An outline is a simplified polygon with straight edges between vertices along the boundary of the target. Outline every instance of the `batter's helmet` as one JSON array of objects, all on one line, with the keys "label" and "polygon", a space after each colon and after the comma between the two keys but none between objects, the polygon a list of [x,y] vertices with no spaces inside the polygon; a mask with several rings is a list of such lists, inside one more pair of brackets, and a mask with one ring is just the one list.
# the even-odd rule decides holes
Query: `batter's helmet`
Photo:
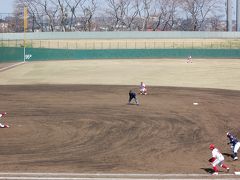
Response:
[{"label": "batter's helmet", "polygon": [[215,145],[214,144],[210,144],[209,149],[213,150],[215,147]]}]

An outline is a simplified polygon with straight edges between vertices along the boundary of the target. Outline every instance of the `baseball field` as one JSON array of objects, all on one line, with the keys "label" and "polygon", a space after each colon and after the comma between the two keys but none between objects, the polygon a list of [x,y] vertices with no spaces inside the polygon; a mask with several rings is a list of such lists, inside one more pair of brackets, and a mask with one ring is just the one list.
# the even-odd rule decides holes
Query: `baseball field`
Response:
[{"label": "baseball field", "polygon": [[[240,113],[239,109],[240,101],[240,59],[193,59],[193,63],[186,63],[186,59],[138,59],[124,60],[99,60],[28,62],[8,68],[11,64],[0,64],[0,111],[9,113],[1,119],[1,123],[9,124],[10,128],[0,129],[0,172],[51,173],[82,173],[165,174],[195,174],[210,175],[212,167],[207,160],[212,156],[208,145],[213,142],[224,155],[226,164],[230,167],[229,175],[240,170],[240,161],[232,161],[230,147],[227,143],[226,131],[230,131],[240,138]],[[134,89],[137,93],[141,80],[147,85],[148,95],[144,96],[137,95],[140,105],[128,105],[128,91]],[[227,174],[224,170],[220,168],[220,174]]]}]

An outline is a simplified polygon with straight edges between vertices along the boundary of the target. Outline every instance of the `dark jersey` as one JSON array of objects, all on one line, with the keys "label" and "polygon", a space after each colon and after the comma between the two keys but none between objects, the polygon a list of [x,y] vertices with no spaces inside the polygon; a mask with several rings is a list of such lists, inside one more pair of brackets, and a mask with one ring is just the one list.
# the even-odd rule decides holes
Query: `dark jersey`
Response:
[{"label": "dark jersey", "polygon": [[136,93],[135,92],[131,90],[129,93],[129,96],[132,100],[132,98],[136,98]]},{"label": "dark jersey", "polygon": [[237,138],[232,135],[231,135],[229,136],[228,137],[230,142],[228,142],[234,146],[239,142]]}]

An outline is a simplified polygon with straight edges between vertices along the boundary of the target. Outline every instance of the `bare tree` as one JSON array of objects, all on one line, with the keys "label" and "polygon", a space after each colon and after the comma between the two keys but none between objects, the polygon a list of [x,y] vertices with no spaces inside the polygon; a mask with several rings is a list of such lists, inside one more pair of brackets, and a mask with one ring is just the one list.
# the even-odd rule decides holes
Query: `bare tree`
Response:
[{"label": "bare tree", "polygon": [[[37,28],[41,30],[42,31],[49,30],[44,26],[49,26],[45,24],[47,23],[44,23],[44,17],[47,16],[49,20],[49,25],[51,27],[50,30],[53,31],[54,31],[55,24],[54,22],[56,18],[55,16],[56,12],[57,14],[58,8],[54,10],[53,6],[50,6],[51,2],[52,1],[42,0],[16,0],[15,3],[15,12],[19,12],[19,14],[23,14],[23,9],[25,5],[28,9],[29,19],[28,18],[29,25],[31,22],[32,28],[31,26],[32,31],[35,31],[36,27],[35,26],[36,23]],[[18,18],[22,16],[17,15],[16,17]]]},{"label": "bare tree", "polygon": [[[51,1],[47,0],[39,1],[36,0],[41,8],[42,14],[43,12],[43,18],[46,14],[49,23],[48,24],[47,26],[49,26],[51,32],[55,31],[55,28],[57,24],[56,22],[57,18],[57,13],[59,9],[59,7],[54,1],[50,0]],[[43,21],[42,23],[44,23]]]},{"label": "bare tree", "polygon": [[65,1],[67,5],[70,10],[71,14],[70,23],[69,27],[70,25],[70,31],[72,31],[72,26],[77,23],[76,22],[77,17],[76,12],[78,8],[81,4],[81,6],[87,1],[85,0],[65,0]]},{"label": "bare tree", "polygon": [[110,18],[111,18],[113,25],[112,23],[113,29],[114,31],[118,30],[119,24],[121,20],[121,7],[119,2],[117,1],[119,0],[106,0],[107,6],[107,7],[106,11]]},{"label": "bare tree", "polygon": [[136,26],[134,24],[134,20],[135,22],[136,18],[139,14],[139,2],[137,1],[128,0],[125,4],[122,5],[124,5],[122,9],[123,9],[124,15],[122,19],[122,24],[126,26],[126,30],[132,30],[134,27],[134,30]]},{"label": "bare tree", "polygon": [[130,0],[106,0],[107,2],[107,7],[106,11],[108,16],[112,19],[112,24],[113,30],[130,30],[133,28],[135,19],[139,14],[139,0],[134,0],[136,1]]},{"label": "bare tree", "polygon": [[168,30],[172,30],[174,25],[177,11],[177,6],[179,5],[178,0],[156,0],[155,9],[153,17],[156,18],[156,19],[153,24],[153,28],[152,26],[153,31],[157,30],[158,29],[163,31]]},{"label": "bare tree", "polygon": [[83,19],[82,17],[83,23],[83,30],[86,31],[91,31],[92,29],[93,21],[93,17],[96,10],[97,4],[96,5],[96,0],[88,0],[90,1],[86,3],[88,4],[83,4],[82,3],[81,8],[83,12]]},{"label": "bare tree", "polygon": [[152,2],[152,0],[143,0],[142,11],[139,11],[143,13],[140,13],[140,16],[142,20],[143,18],[142,27],[142,31],[146,31],[147,30],[150,17],[150,10],[151,6],[150,6]]},{"label": "bare tree", "polygon": [[126,28],[126,21],[124,21],[128,18],[127,15],[128,12],[127,11],[129,7],[130,3],[130,1],[128,0],[122,0],[120,1],[119,2],[119,6],[118,4],[119,8],[119,15],[120,19],[118,20],[120,20],[118,25],[118,29],[123,30]]},{"label": "bare tree", "polygon": [[[9,19],[9,27],[18,32],[23,31],[23,10],[24,6],[28,6],[29,18],[29,26],[33,32],[37,29],[43,31],[70,31],[77,30],[90,31],[95,30],[93,26],[98,26],[100,30],[112,30],[116,31],[133,30],[145,31],[149,29],[154,31],[159,30],[163,31],[168,30],[189,30],[193,31],[204,30],[224,30],[222,21],[226,15],[225,10],[224,1],[220,0],[101,0],[101,4],[97,4],[98,0],[15,0],[15,6],[14,17]],[[104,13],[100,15],[99,9],[102,6]]]},{"label": "bare tree", "polygon": [[209,19],[210,28],[212,29],[206,29],[205,27],[205,30],[218,31],[226,31],[226,27],[221,20],[222,18],[223,20],[223,17],[219,15],[216,15],[212,17]]},{"label": "bare tree", "polygon": [[64,33],[67,29],[67,25],[68,13],[67,4],[65,0],[57,0],[57,3],[59,7],[59,19],[61,30],[62,31],[64,31]]},{"label": "bare tree", "polygon": [[220,0],[181,0],[182,7],[186,15],[188,21],[189,19],[190,23],[189,27],[185,27],[186,29],[184,30],[190,30],[194,31],[201,30],[203,24],[206,19],[211,13],[216,7],[217,9],[218,1]]}]

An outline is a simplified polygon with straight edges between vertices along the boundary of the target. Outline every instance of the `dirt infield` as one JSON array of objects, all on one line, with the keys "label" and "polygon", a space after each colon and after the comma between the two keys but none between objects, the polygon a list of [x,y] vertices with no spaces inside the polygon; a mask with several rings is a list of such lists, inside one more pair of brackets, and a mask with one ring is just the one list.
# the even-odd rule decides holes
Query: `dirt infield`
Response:
[{"label": "dirt infield", "polygon": [[[228,156],[230,152],[225,133],[230,130],[240,137],[239,129],[240,125],[239,117],[240,91],[209,89],[205,89],[162,87],[149,87],[149,96],[139,96],[140,106],[132,105],[127,105],[128,91],[137,86],[121,86],[71,85],[0,85],[0,109],[9,113],[1,122],[10,124],[11,128],[0,130],[0,166],[2,172],[56,172],[79,173],[199,173],[205,174],[211,167],[207,161],[211,155],[208,147],[210,143],[214,143],[225,154],[226,162],[230,167],[232,172],[239,169],[239,161],[234,161]],[[192,105],[195,101],[199,105]]]},{"label": "dirt infield", "polygon": [[[7,123],[12,127],[8,129],[0,129],[0,162],[1,172],[86,173],[136,173],[190,174],[194,173],[207,175],[211,167],[207,160],[211,157],[211,153],[208,147],[210,143],[214,143],[225,155],[226,163],[231,169],[230,173],[240,170],[239,161],[233,162],[230,156],[230,148],[227,144],[226,131],[233,131],[240,139],[239,122],[240,113],[238,109],[240,102],[240,60],[193,60],[193,64],[186,64],[185,60],[149,60],[110,60],[30,62],[0,72],[0,112],[5,110],[9,114],[1,119],[1,123]],[[146,96],[138,96],[141,106],[127,105],[129,90],[133,88],[137,90],[137,84],[141,81],[146,82],[150,94]],[[0,64],[1,69],[9,65]]]}]

